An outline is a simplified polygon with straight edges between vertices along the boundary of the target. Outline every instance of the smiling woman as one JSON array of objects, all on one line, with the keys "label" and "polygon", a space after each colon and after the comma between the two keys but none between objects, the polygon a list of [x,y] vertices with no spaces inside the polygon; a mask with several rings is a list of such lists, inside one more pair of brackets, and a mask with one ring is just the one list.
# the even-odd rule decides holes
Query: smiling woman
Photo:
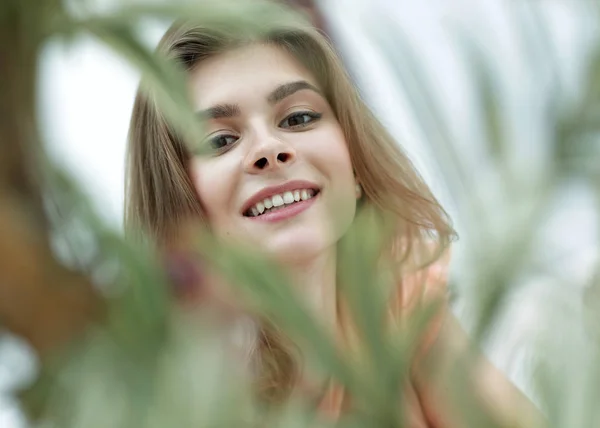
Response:
[{"label": "smiling woman", "polygon": [[356,185],[347,142],[341,127],[315,79],[304,66],[276,45],[258,44],[231,50],[198,63],[189,74],[190,92],[199,111],[209,112],[205,127],[208,138],[200,144],[207,144],[213,149],[212,155],[192,158],[188,169],[212,230],[219,235],[231,237],[265,250],[269,255],[277,255],[283,262],[308,263],[322,257],[333,259],[333,255],[327,255],[348,228],[355,214]]},{"label": "smiling woman", "polygon": [[[209,24],[177,23],[166,33],[158,48],[186,69],[190,100],[204,125],[205,136],[201,141],[183,142],[164,120],[152,97],[141,90],[136,97],[130,131],[127,200],[127,227],[143,229],[161,246],[168,246],[178,235],[176,230],[189,219],[202,223],[224,242],[240,243],[277,260],[291,273],[296,285],[323,323],[342,338],[350,338],[353,324],[343,309],[343,298],[339,293],[338,246],[361,210],[373,210],[392,232],[384,243],[383,257],[394,264],[398,287],[390,302],[391,322],[400,324],[423,296],[445,300],[445,257],[454,232],[444,212],[399,146],[364,104],[330,44],[318,31],[309,25],[274,14],[265,16],[266,22],[252,31],[232,30],[244,27],[243,18],[225,8],[221,22],[227,22],[227,29]],[[426,368],[434,355],[436,365],[448,368],[457,352],[465,348],[464,336],[444,305],[424,337],[404,399],[412,427],[464,427],[464,420],[449,408],[450,397],[442,385],[431,381]],[[325,379],[299,369],[302,365],[269,326],[256,336],[252,358],[258,363],[257,383],[265,398],[279,400],[300,389],[317,390],[321,409],[337,415],[351,404],[348,396]],[[481,407],[493,402],[492,412],[501,422],[535,414],[523,397],[483,358],[476,365],[476,384],[483,397]]]}]

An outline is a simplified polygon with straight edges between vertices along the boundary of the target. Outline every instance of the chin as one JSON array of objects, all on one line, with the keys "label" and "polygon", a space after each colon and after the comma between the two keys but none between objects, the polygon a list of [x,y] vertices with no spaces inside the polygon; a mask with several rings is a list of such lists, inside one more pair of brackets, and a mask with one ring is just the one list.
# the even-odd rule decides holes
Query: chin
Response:
[{"label": "chin", "polygon": [[271,256],[284,265],[296,265],[310,262],[323,254],[335,244],[334,240],[326,238],[323,233],[319,233],[314,229],[305,233],[289,236],[278,236],[273,239],[263,243],[266,253]]}]

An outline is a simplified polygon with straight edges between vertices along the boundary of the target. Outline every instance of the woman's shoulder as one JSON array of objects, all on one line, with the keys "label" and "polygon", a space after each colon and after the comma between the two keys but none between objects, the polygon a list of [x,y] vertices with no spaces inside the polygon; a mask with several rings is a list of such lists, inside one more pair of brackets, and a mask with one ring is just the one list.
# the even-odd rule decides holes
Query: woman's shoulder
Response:
[{"label": "woman's shoulder", "polygon": [[424,303],[447,296],[447,287],[451,253],[450,247],[442,249],[438,243],[421,243],[408,248],[400,241],[394,248],[392,257],[397,259],[396,280],[396,294],[394,303],[406,313],[408,309],[413,309]]},{"label": "woman's shoulder", "polygon": [[451,253],[449,248],[444,250],[434,260],[423,267],[404,267],[398,278],[391,303],[391,310],[394,318],[402,325],[410,324],[411,320],[422,310],[430,307],[434,309],[435,313],[430,320],[422,341],[422,346],[427,349],[436,339],[441,329],[446,314],[449,308],[448,277]]}]

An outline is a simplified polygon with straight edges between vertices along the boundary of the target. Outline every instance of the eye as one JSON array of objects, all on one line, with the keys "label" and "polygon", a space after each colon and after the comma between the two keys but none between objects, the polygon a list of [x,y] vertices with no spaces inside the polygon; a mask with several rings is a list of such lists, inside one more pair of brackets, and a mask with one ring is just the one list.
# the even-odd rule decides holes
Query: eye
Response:
[{"label": "eye", "polygon": [[221,135],[216,135],[212,137],[207,140],[207,144],[209,145],[211,150],[218,152],[222,152],[226,151],[229,147],[237,141],[237,137],[231,135],[223,134],[219,134]]},{"label": "eye", "polygon": [[280,122],[279,126],[283,128],[296,128],[305,126],[321,118],[321,114],[313,112],[299,112],[291,115],[286,118],[281,122]]}]

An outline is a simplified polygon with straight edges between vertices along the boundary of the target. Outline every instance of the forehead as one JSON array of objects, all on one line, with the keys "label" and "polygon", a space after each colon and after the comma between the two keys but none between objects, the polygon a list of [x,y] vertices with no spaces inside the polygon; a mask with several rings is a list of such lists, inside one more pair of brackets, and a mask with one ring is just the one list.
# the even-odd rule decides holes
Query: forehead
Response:
[{"label": "forehead", "polygon": [[253,44],[228,51],[202,61],[189,72],[188,83],[195,106],[205,108],[215,104],[236,101],[236,99],[245,94],[256,96],[263,96],[273,90],[276,86],[293,81],[304,80],[319,88],[318,83],[309,71],[291,55],[283,49],[273,45]]}]

